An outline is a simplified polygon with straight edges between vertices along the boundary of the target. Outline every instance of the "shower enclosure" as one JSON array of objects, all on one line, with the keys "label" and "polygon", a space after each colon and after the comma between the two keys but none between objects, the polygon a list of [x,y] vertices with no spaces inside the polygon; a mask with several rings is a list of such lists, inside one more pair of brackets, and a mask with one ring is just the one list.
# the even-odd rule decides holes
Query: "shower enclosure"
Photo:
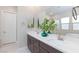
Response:
[{"label": "shower enclosure", "polygon": [[[13,43],[16,43],[16,12],[8,11],[6,11],[0,10],[0,47],[5,45]],[[0,49],[1,49],[2,48],[0,48]]]}]

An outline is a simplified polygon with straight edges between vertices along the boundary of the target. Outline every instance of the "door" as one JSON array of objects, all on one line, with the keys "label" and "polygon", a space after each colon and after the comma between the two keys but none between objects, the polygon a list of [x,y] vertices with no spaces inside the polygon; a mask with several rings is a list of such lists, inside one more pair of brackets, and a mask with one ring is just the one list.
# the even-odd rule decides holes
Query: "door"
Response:
[{"label": "door", "polygon": [[3,12],[1,14],[1,20],[0,18],[1,22],[0,21],[1,25],[0,23],[0,30],[1,34],[0,38],[1,36],[1,44],[12,43],[12,42],[16,42],[16,13]]}]

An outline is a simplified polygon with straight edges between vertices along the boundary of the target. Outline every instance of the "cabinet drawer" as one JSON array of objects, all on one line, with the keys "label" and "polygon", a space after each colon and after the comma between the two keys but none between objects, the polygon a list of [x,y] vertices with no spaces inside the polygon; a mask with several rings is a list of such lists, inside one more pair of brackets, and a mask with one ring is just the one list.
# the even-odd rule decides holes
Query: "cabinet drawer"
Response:
[{"label": "cabinet drawer", "polygon": [[42,42],[40,42],[40,46],[46,50],[50,53],[60,53],[62,52],[58,50]]},{"label": "cabinet drawer", "polygon": [[48,51],[47,51],[41,47],[39,49],[40,54],[41,53],[48,53]]}]

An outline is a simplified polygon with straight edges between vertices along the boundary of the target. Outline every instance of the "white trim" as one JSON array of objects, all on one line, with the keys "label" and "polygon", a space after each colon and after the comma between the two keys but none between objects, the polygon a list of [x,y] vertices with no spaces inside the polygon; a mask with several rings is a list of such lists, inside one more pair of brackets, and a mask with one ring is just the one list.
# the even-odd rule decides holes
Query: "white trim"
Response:
[{"label": "white trim", "polygon": [[16,12],[12,11],[0,10],[1,13],[9,13],[16,14]]},{"label": "white trim", "polygon": [[15,43],[17,42],[11,42],[9,43],[1,44],[0,47],[6,45]]}]

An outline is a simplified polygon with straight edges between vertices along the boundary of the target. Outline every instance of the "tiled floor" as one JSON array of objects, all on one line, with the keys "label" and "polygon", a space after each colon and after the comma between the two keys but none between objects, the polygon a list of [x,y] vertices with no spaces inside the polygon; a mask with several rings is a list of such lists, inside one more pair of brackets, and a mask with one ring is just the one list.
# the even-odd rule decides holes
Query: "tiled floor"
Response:
[{"label": "tiled floor", "polygon": [[10,44],[4,45],[0,47],[0,53],[30,53],[29,49],[27,47],[17,48],[17,44],[15,43]]},{"label": "tiled floor", "polygon": [[0,48],[0,52],[7,53],[11,53],[15,52],[17,47],[16,44],[17,43],[13,43],[11,44],[6,44],[1,46]]},{"label": "tiled floor", "polygon": [[20,48],[17,50],[17,53],[31,53],[28,48],[24,47]]}]

